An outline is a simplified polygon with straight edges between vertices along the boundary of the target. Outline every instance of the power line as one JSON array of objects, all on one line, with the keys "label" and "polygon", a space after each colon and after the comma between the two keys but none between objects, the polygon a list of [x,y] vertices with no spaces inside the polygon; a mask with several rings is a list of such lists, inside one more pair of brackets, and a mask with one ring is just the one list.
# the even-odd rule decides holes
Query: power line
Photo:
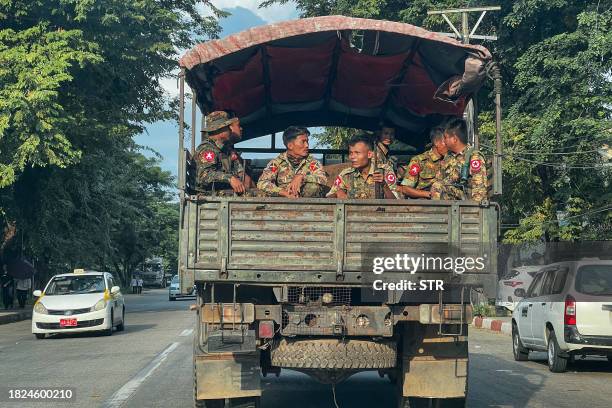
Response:
[{"label": "power line", "polygon": [[[612,210],[612,206],[608,206],[586,211],[582,213],[567,217],[561,220],[551,220],[534,223],[527,223],[526,225],[531,227],[540,225],[553,224],[557,224],[573,219],[580,218],[584,216],[603,212]],[[512,228],[521,226],[521,224],[502,224],[502,227],[507,228]]]}]

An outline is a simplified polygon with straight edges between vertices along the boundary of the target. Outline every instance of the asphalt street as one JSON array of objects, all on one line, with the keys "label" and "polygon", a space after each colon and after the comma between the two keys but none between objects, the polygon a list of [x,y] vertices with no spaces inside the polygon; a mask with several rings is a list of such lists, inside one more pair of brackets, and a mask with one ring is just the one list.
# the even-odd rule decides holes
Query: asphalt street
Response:
[{"label": "asphalt street", "polygon": [[[0,387],[73,387],[76,391],[76,401],[62,405],[38,402],[0,403],[1,407],[50,407],[59,406],[82,407],[192,407],[192,341],[194,314],[187,309],[193,300],[168,301],[167,290],[150,290],[141,295],[126,295],[126,330],[109,337],[88,334],[56,336],[42,340],[36,340],[31,333],[30,320],[0,326]],[[600,359],[579,360],[564,374],[550,374],[545,363],[545,353],[535,353],[528,362],[516,362],[512,360],[511,337],[475,329],[470,331],[470,373],[468,406],[476,408],[487,407],[610,407],[612,399],[612,370],[607,361]],[[304,374],[284,370],[279,378],[263,378],[264,389],[262,408],[334,408],[331,386],[319,384]],[[394,407],[394,387],[375,373],[364,373],[354,376],[335,388],[339,408]]]}]

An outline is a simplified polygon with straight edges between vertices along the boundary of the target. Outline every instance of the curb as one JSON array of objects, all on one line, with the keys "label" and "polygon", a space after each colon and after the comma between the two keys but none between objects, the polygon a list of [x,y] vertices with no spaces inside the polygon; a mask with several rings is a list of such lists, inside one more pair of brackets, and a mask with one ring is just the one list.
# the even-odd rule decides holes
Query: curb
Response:
[{"label": "curb", "polygon": [[6,314],[0,314],[0,325],[31,319],[32,315],[32,311],[30,310],[24,310],[22,311],[14,312]]},{"label": "curb", "polygon": [[483,329],[500,333],[507,335],[511,335],[512,329],[511,322],[493,319],[490,318],[474,317],[472,324],[475,328]]}]

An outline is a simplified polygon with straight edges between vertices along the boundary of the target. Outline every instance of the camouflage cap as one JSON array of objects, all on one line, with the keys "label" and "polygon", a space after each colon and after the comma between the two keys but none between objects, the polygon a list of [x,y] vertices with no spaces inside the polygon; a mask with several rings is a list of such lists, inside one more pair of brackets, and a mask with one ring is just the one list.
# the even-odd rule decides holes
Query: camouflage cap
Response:
[{"label": "camouflage cap", "polygon": [[231,124],[239,119],[235,117],[231,118],[227,112],[223,111],[214,111],[206,116],[205,126],[203,129],[204,132],[212,132],[222,128]]}]

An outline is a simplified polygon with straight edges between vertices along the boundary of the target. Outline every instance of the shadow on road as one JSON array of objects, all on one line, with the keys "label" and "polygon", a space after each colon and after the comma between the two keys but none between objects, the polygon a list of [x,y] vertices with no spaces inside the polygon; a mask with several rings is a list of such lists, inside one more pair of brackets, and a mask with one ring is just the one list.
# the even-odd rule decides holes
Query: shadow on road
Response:
[{"label": "shadow on road", "polygon": [[[544,386],[547,379],[540,369],[529,368],[529,364],[539,364],[535,362],[519,363],[500,358],[490,354],[474,353],[470,355],[470,375],[467,407],[472,408],[494,407],[517,408],[529,407],[531,399]],[[284,369],[279,378],[262,378],[263,386],[262,406],[273,406],[297,408],[335,408],[332,387],[317,382],[304,374]],[[336,387],[336,399],[339,408],[396,408],[396,388],[386,378],[382,379],[374,372],[359,373]],[[427,401],[420,400],[418,406],[428,406]]]},{"label": "shadow on road", "polygon": [[[93,331],[91,332],[67,333],[59,333],[47,336],[47,340],[59,339],[70,338],[84,338],[99,337],[103,337],[106,335],[100,331]],[[126,324],[124,331],[120,332],[116,331],[117,330],[113,331],[113,336],[120,336],[135,332],[147,330],[154,328],[157,325],[153,324]]]}]

